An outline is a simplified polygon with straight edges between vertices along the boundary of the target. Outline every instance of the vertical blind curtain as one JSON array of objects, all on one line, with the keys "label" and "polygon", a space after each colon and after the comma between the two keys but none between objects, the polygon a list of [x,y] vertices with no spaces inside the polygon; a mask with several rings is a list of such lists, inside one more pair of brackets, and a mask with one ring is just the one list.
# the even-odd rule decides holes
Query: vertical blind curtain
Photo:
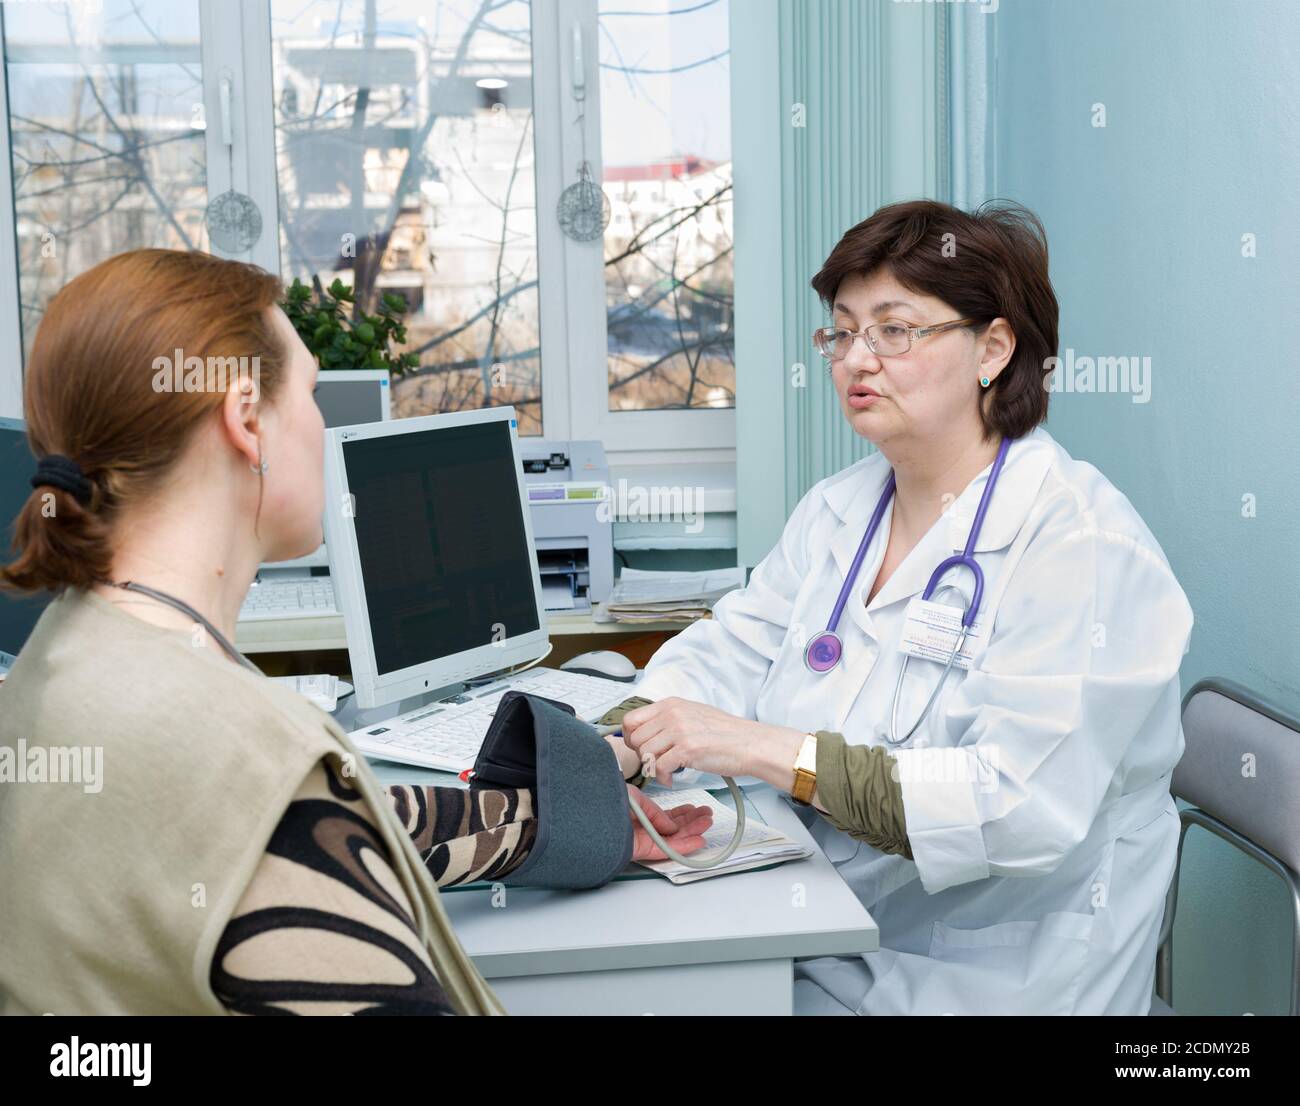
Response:
[{"label": "vertical blind curtain", "polygon": [[[808,282],[843,232],[891,200],[928,196],[946,200],[952,191],[947,51],[950,5],[851,0],[758,0],[732,7],[733,121],[737,180],[736,251],[738,556],[741,564],[754,565],[773,546],[793,505],[816,481],[861,458],[871,447],[847,427],[820,357],[813,351],[810,335],[826,316]],[[972,97],[962,93],[963,112]]]}]

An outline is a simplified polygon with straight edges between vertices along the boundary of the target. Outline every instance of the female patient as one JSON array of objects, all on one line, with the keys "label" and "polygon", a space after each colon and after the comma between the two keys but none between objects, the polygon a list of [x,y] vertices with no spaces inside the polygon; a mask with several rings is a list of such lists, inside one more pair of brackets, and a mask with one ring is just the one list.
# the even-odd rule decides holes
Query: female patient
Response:
[{"label": "female patient", "polygon": [[[528,856],[538,832],[531,791],[380,786],[334,722],[295,694],[264,678],[229,646],[244,595],[261,563],[299,556],[319,545],[323,498],[323,422],[312,397],[318,367],[277,305],[281,286],[261,269],[196,253],[144,249],[115,257],[73,280],[52,300],[38,332],[26,376],[26,412],[32,449],[40,460],[34,492],[15,525],[17,561],[0,570],[0,582],[23,590],[58,590],[0,692],[0,746],[102,749],[103,788],[94,795],[71,783],[0,786],[0,1007],[8,1013],[501,1013],[498,1001],[454,938],[434,884],[506,879]],[[708,813],[688,807],[665,813],[631,792],[684,851],[700,848]],[[171,373],[192,358],[228,371]],[[617,741],[623,777],[636,773],[635,757]],[[638,827],[634,856],[658,855]],[[589,786],[625,788],[612,771]]]}]

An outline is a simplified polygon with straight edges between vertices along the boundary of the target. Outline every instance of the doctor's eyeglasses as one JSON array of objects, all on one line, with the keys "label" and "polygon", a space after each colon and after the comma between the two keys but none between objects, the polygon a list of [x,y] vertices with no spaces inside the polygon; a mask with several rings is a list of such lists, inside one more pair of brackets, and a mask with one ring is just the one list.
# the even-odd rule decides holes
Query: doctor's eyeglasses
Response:
[{"label": "doctor's eyeglasses", "polygon": [[890,322],[872,325],[859,332],[837,327],[822,327],[813,332],[814,345],[822,356],[831,361],[840,360],[847,355],[855,337],[863,337],[869,349],[878,356],[895,356],[907,353],[916,339],[939,333],[958,327],[975,325],[977,320],[967,318],[925,327],[906,327],[902,323]]}]

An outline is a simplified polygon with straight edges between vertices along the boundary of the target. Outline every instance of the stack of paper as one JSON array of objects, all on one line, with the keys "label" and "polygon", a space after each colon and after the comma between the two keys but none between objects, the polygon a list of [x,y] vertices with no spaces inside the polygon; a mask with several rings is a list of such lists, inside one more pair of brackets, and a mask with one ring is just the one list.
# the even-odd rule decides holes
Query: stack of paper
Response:
[{"label": "stack of paper", "polygon": [[[684,884],[719,875],[728,874],[809,856],[811,851],[751,815],[747,819],[741,843],[728,860],[715,868],[699,870],[669,860],[642,862],[643,866],[664,876],[675,884]],[[684,804],[709,807],[713,814],[713,823],[704,836],[706,847],[690,855],[691,859],[706,860],[721,853],[730,842],[735,830],[737,816],[732,808],[721,803],[702,788],[649,793],[650,797],[665,810]]]},{"label": "stack of paper", "polygon": [[332,713],[336,708],[340,682],[337,677],[329,674],[271,677],[275,682],[280,683],[299,693],[327,713]]},{"label": "stack of paper", "polygon": [[715,601],[728,591],[745,584],[745,568],[739,567],[693,572],[648,571],[624,567],[608,601],[603,606],[605,619],[625,623],[664,621],[690,622],[709,614]]}]

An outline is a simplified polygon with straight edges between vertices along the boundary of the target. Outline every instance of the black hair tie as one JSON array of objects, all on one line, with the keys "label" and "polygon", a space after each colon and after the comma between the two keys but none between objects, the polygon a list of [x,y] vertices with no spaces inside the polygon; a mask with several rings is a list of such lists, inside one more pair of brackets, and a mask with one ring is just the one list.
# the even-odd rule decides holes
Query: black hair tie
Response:
[{"label": "black hair tie", "polygon": [[91,503],[93,487],[91,483],[85,476],[79,464],[71,458],[57,454],[48,454],[38,461],[35,472],[30,481],[32,487],[52,486],[70,494],[84,507]]}]

